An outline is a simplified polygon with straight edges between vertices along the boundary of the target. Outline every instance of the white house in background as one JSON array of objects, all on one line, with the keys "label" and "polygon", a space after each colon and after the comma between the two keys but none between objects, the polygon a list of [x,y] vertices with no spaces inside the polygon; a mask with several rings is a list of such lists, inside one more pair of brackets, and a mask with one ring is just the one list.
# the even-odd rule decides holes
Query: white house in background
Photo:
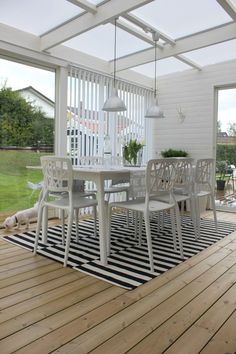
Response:
[{"label": "white house in background", "polygon": [[54,101],[53,101],[31,86],[29,86],[18,90],[16,90],[26,101],[30,103],[35,107],[39,107],[48,119],[49,118],[53,119],[54,117],[54,108],[55,104]]}]

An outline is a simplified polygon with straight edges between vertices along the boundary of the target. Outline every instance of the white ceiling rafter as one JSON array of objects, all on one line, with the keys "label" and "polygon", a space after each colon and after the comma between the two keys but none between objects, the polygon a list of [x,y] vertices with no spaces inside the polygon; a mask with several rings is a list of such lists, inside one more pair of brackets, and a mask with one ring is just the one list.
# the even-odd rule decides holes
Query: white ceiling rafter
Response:
[{"label": "white ceiling rafter", "polygon": [[175,58],[192,67],[193,68],[194,68],[200,71],[202,70],[202,67],[200,65],[193,61],[187,58],[183,55],[174,55]]},{"label": "white ceiling rafter", "polygon": [[56,46],[74,37],[98,26],[105,23],[109,22],[116,17],[127,11],[131,11],[141,6],[153,1],[154,0],[128,0],[124,1],[116,0],[110,0],[110,1],[99,7],[96,14],[86,13],[64,24],[53,30],[41,37],[41,50],[46,50]]},{"label": "white ceiling rafter", "polygon": [[217,0],[217,1],[219,4],[228,14],[235,22],[236,20],[236,8],[230,0]]},{"label": "white ceiling rafter", "polygon": [[[199,49],[216,44],[234,39],[236,39],[236,23],[231,23],[229,24],[198,33],[193,35],[176,40],[176,45],[174,46],[167,45],[162,49],[157,48],[157,56],[158,60],[166,58]],[[154,53],[154,48],[149,48],[134,54],[127,55],[126,57],[117,59],[117,71],[125,70],[133,67],[148,63],[153,61]]]},{"label": "white ceiling rafter", "polygon": [[97,9],[95,5],[90,2],[86,0],[66,0],[69,2],[77,6],[78,6],[84,10],[93,14],[95,14],[97,11]]},{"label": "white ceiling rafter", "polygon": [[[151,37],[150,37],[146,34],[139,31],[130,26],[122,20],[118,19],[116,23],[117,23],[117,27],[122,28],[120,29],[124,30],[129,33],[146,42],[153,46],[154,44],[154,43]],[[164,47],[162,43],[157,43],[157,47],[162,48]],[[110,22],[113,23],[114,23],[114,21]]]},{"label": "white ceiling rafter", "polygon": [[[154,46],[154,41],[148,36],[147,35],[136,30],[131,27],[123,21],[119,19],[117,22],[117,26],[128,32],[132,34],[140,39],[145,41],[153,46]],[[201,67],[196,63],[186,58],[182,55],[175,55],[175,58],[196,69],[201,70]],[[136,26],[137,24],[144,30],[147,31],[146,25],[147,24],[140,20],[135,21]],[[162,33],[162,39],[168,40],[169,43],[174,43],[176,42],[169,37]],[[159,31],[150,26],[148,30],[152,32],[156,31],[156,32],[160,33]],[[157,47],[162,49],[164,48],[163,44],[157,42]],[[134,17],[127,15],[128,16],[124,16],[127,20]],[[141,22],[144,26],[140,26]],[[137,19],[137,17],[134,18]]]},{"label": "white ceiling rafter", "polygon": [[156,28],[152,26],[146,22],[140,19],[136,16],[135,15],[125,14],[126,15],[122,15],[125,19],[142,28],[144,31],[149,32],[158,32],[159,35],[161,39],[162,39],[167,43],[172,44],[170,45],[175,45],[175,40],[163,33]]}]

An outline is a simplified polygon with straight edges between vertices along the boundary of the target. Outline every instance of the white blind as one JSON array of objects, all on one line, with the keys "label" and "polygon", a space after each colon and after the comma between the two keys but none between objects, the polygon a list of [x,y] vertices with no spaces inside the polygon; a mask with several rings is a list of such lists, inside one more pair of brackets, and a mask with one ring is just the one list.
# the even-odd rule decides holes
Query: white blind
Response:
[{"label": "white blind", "polygon": [[[147,120],[143,117],[153,95],[151,90],[117,80],[118,95],[125,103],[128,111],[115,113],[101,111],[104,103],[110,93],[113,85],[112,78],[71,66],[69,69],[68,82],[68,105],[67,128],[67,151],[73,162],[76,165],[80,156],[103,156],[104,138],[107,134],[110,137],[113,156],[122,156],[122,145],[131,139],[137,139],[140,141],[147,141],[148,131]],[[144,161],[148,151],[144,150]]]}]

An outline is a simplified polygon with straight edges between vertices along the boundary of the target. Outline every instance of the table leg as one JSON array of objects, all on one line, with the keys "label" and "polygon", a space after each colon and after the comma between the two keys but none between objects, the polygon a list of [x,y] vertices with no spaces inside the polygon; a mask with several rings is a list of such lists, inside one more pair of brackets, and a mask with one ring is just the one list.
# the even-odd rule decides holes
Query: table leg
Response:
[{"label": "table leg", "polygon": [[47,237],[48,221],[48,208],[46,205],[43,209],[42,226],[42,241],[45,245],[47,242]]},{"label": "table leg", "polygon": [[100,253],[100,260],[102,265],[107,265],[107,253],[106,249],[107,241],[106,242],[107,234],[107,222],[106,204],[104,198],[104,180],[101,176],[97,181],[96,183],[97,189],[98,212],[99,226],[99,233]]}]

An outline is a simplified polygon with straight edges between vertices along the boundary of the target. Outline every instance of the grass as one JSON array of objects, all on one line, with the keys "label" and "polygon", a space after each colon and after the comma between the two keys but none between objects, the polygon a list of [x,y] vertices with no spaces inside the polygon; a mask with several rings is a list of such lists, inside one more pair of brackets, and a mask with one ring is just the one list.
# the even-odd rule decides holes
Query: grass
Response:
[{"label": "grass", "polygon": [[39,191],[33,191],[27,187],[27,181],[30,181],[34,183],[39,183],[42,179],[42,171],[25,168],[28,166],[35,166],[40,165],[40,156],[45,155],[45,153],[40,153],[29,151],[14,151],[0,150],[0,221],[2,222],[5,217],[13,214],[17,211],[31,207],[38,200]]}]

